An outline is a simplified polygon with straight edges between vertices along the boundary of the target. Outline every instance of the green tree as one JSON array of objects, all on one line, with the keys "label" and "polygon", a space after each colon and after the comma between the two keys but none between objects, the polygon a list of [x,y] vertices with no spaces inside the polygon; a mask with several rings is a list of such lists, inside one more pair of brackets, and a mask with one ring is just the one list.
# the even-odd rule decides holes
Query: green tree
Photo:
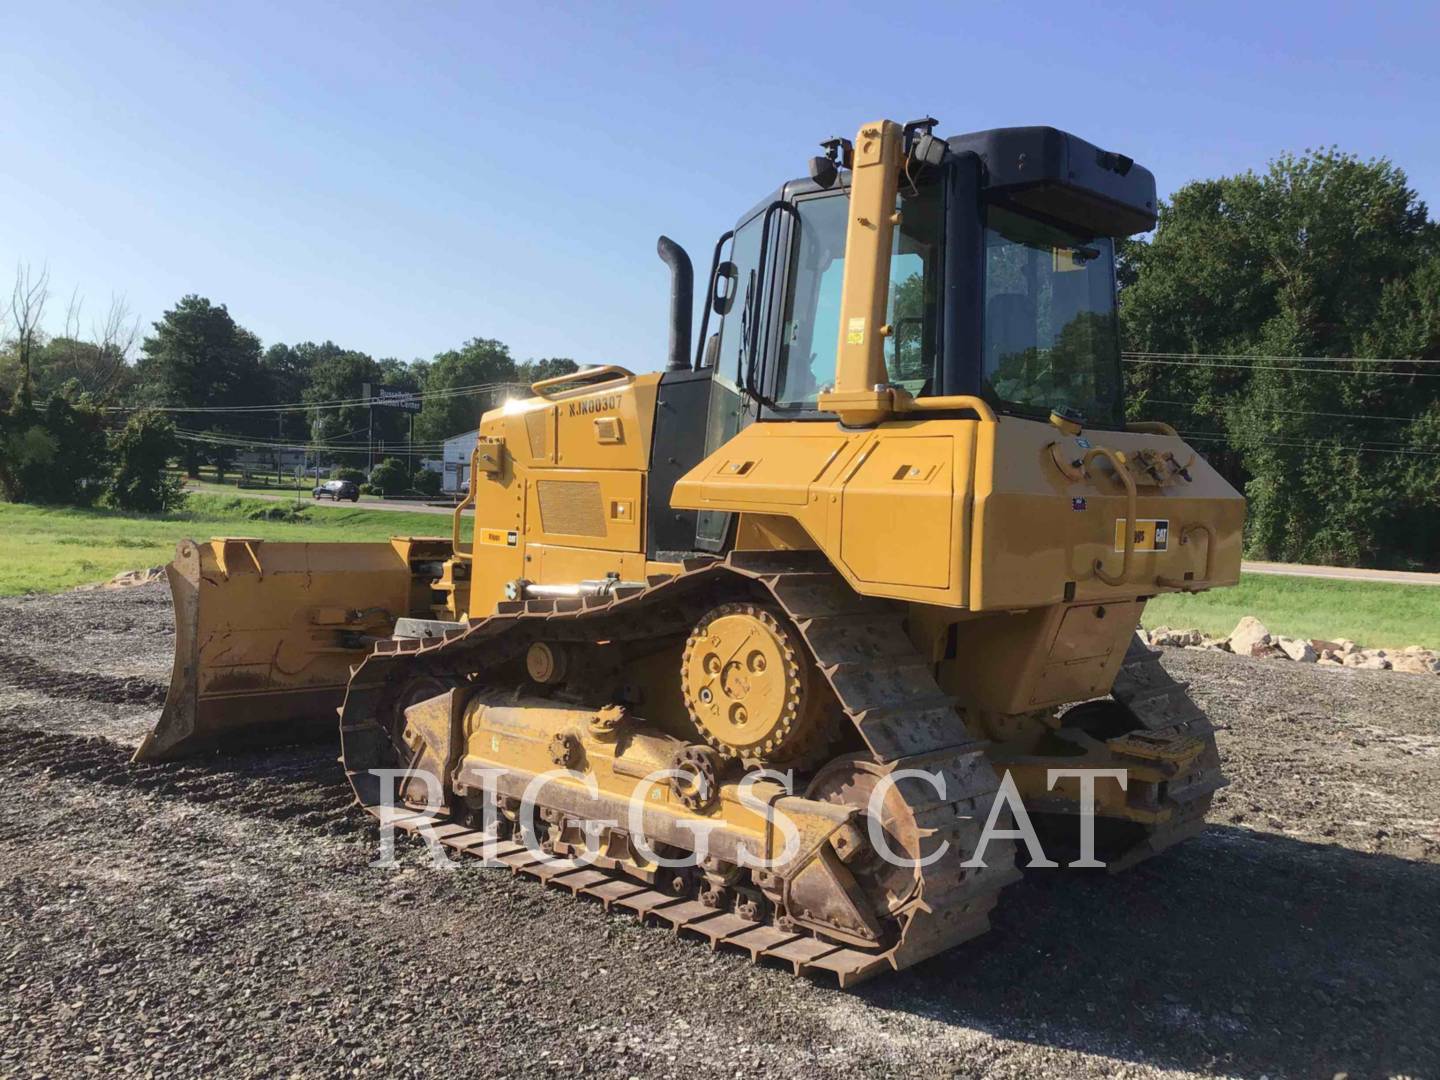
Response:
[{"label": "green tree", "polygon": [[0,339],[0,385],[13,397],[45,400],[71,382],[94,403],[123,396],[132,386],[134,373],[127,360],[139,334],[139,326],[123,297],[113,296],[103,317],[93,322],[91,338],[82,339],[80,330],[85,303],[76,291],[65,312],[63,333],[51,338],[41,328],[50,297],[48,271],[34,274],[28,266],[19,266],[9,304],[0,303],[0,328],[12,331]]},{"label": "green tree", "polygon": [[0,417],[0,494],[8,501],[79,505],[89,505],[99,496],[109,467],[102,414],[71,390],[53,394],[40,407],[18,396]]},{"label": "green tree", "polygon": [[424,388],[428,396],[422,411],[416,418],[416,440],[423,442],[435,442],[477,427],[481,413],[502,398],[506,386],[521,381],[507,346],[497,340],[476,338],[468,341],[459,349],[447,351],[434,357],[427,370]]},{"label": "green tree", "polygon": [[113,506],[128,511],[152,513],[170,511],[183,505],[185,497],[182,479],[168,474],[168,460],[181,452],[173,423],[163,415],[149,411],[132,414],[123,428],[113,434],[110,440],[110,453],[114,466],[106,484],[106,499]]},{"label": "green tree", "polygon": [[[269,403],[269,385],[260,365],[261,349],[259,338],[233,321],[226,307],[192,294],[184,297],[153,326],[155,332],[144,340],[136,374],[145,404],[192,408],[231,408]],[[185,427],[192,432],[218,432],[227,435],[263,435],[273,419],[262,420],[250,413],[181,413]],[[208,443],[187,439],[182,459],[189,476],[199,476],[199,464],[208,457],[223,473],[234,453],[212,436]]]},{"label": "green tree", "polygon": [[443,478],[441,474],[430,469],[421,468],[414,473],[412,481],[413,488],[420,493],[431,496],[439,495],[441,491]]},{"label": "green tree", "polygon": [[579,370],[579,366],[573,359],[557,357],[526,361],[516,365],[515,382],[522,384],[528,384],[570,373]]},{"label": "green tree", "polygon": [[[311,439],[356,452],[373,444],[391,449],[408,441],[410,413],[390,407],[368,405],[364,398],[367,383],[373,396],[380,388],[412,393],[423,388],[411,365],[395,359],[376,360],[363,352],[341,348],[328,340],[322,344],[306,343],[294,347],[296,353],[305,358],[309,379],[301,398],[313,404],[308,415]],[[345,461],[367,465],[363,453],[347,453]]]},{"label": "green tree", "polygon": [[[275,405],[291,405],[301,403],[312,379],[318,346],[308,342],[293,346],[278,342],[266,349],[261,358],[261,368],[267,384],[267,396]],[[309,410],[295,409],[275,414],[274,435],[306,444],[311,438]]]},{"label": "green tree", "polygon": [[390,496],[402,494],[408,490],[411,482],[411,476],[403,460],[391,457],[384,460],[371,471],[369,479],[369,486],[381,495]]},{"label": "green tree", "polygon": [[[125,398],[134,392],[135,372],[117,348],[98,346],[93,342],[62,336],[39,340],[28,354],[32,387],[35,397],[43,400],[72,382],[93,401],[107,401]],[[19,351],[12,346],[0,349],[0,383],[14,396],[24,375]]]},{"label": "green tree", "polygon": [[1178,361],[1129,364],[1126,368],[1131,417],[1163,418],[1179,427],[1250,499],[1246,549],[1254,556],[1300,561],[1405,565],[1437,562],[1436,430],[1440,425],[1440,379],[1416,361],[1440,359],[1440,233],[1400,169],[1385,160],[1364,161],[1332,149],[1279,157],[1265,172],[1189,183],[1163,208],[1152,240],[1122,244],[1120,256],[1122,334],[1127,350],[1182,354]]}]

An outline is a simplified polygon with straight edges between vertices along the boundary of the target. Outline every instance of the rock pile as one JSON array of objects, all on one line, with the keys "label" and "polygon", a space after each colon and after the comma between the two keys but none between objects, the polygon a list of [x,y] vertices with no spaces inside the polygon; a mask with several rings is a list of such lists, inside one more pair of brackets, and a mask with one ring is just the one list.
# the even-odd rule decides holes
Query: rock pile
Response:
[{"label": "rock pile", "polygon": [[104,583],[101,587],[109,589],[128,588],[146,584],[162,579],[165,573],[165,566],[157,566],[148,568],[126,571],[117,574],[108,582]]},{"label": "rock pile", "polygon": [[1413,645],[1399,651],[1364,648],[1349,640],[1307,639],[1272,634],[1260,620],[1252,616],[1244,616],[1230,634],[1223,638],[1210,637],[1194,629],[1174,629],[1162,626],[1149,631],[1142,629],[1137,632],[1150,646],[1206,649],[1262,658],[1277,658],[1329,667],[1350,667],[1371,670],[1387,670],[1415,674],[1440,675],[1440,651]]},{"label": "rock pile", "polygon": [[107,581],[77,586],[74,591],[86,591],[124,589],[148,584],[165,578],[165,566],[155,566],[153,567],[122,571]]}]

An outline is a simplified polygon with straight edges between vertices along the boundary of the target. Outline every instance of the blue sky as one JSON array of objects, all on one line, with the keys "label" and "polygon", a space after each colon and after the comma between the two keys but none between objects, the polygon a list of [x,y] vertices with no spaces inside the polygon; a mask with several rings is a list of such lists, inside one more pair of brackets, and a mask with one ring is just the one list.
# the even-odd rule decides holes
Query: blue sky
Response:
[{"label": "blue sky", "polygon": [[328,339],[381,356],[425,357],[474,336],[499,337],[521,358],[557,355],[653,370],[664,362],[668,281],[653,244],[662,231],[683,243],[703,273],[716,236],[783,179],[802,174],[818,140],[880,117],[938,116],[945,134],[1011,124],[1055,124],[1151,167],[1164,193],[1191,179],[1261,167],[1277,152],[1326,144],[1399,163],[1431,207],[1440,202],[1440,5],[1385,3],[1091,4],[588,4],[133,4],[105,2],[14,5],[1,35],[0,266],[47,263],[61,303],[74,286],[97,308],[118,291],[148,323],[187,291],[219,301],[266,342]]}]

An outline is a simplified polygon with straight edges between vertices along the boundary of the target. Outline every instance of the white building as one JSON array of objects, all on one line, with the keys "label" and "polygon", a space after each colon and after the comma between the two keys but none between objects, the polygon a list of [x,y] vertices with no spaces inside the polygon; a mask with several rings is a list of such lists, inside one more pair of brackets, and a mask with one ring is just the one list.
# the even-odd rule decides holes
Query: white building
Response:
[{"label": "white building", "polygon": [[468,490],[470,475],[470,461],[478,439],[478,429],[448,437],[444,442],[442,490],[449,493],[456,493]]}]

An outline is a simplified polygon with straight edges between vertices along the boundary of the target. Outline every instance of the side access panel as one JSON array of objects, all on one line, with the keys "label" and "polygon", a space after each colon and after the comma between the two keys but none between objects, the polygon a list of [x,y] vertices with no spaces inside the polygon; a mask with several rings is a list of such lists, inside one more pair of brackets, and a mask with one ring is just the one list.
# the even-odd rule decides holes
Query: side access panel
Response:
[{"label": "side access panel", "polygon": [[967,605],[975,421],[936,419],[888,423],[876,429],[847,429],[834,422],[761,421],[746,428],[676,483],[672,502],[679,507],[791,518],[861,594],[960,608]]}]

